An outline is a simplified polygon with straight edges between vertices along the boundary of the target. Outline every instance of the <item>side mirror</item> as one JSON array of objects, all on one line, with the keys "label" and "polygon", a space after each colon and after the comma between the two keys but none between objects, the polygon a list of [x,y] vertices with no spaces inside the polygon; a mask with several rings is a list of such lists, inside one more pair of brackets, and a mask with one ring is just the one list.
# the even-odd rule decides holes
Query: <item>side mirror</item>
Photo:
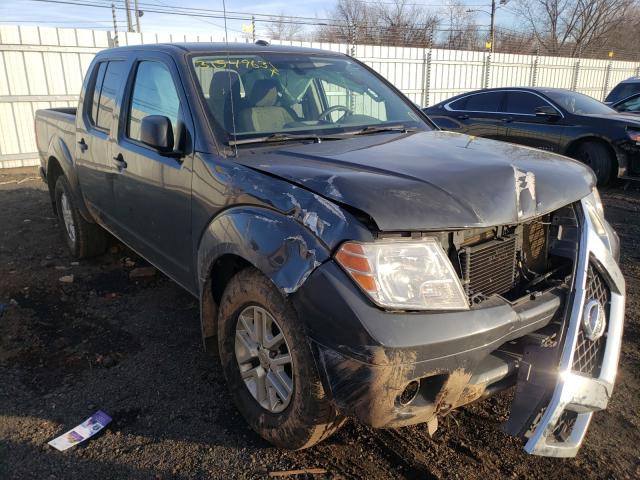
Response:
[{"label": "side mirror", "polygon": [[150,115],[142,118],[140,126],[140,138],[143,143],[157,150],[162,153],[169,153],[173,151],[174,145],[174,136],[171,122],[168,117],[159,115]]},{"label": "side mirror", "polygon": [[560,115],[558,111],[556,109],[549,105],[544,105],[535,108],[535,114],[536,116],[552,118],[559,117]]}]

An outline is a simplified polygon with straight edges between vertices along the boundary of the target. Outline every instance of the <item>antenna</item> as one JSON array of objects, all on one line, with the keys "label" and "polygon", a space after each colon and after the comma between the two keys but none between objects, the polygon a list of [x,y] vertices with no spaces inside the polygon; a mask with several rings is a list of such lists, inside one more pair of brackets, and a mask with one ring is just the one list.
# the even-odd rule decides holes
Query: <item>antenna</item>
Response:
[{"label": "antenna", "polygon": [[[232,89],[233,91],[231,76],[231,71],[227,69],[229,81],[229,91],[231,108],[232,126],[234,145],[234,152],[236,159],[238,156],[238,149],[236,140],[235,109]],[[224,22],[225,40],[225,44],[227,48],[227,64],[230,65],[230,51],[228,47],[228,37],[227,22],[226,7],[225,0],[222,0]]]}]

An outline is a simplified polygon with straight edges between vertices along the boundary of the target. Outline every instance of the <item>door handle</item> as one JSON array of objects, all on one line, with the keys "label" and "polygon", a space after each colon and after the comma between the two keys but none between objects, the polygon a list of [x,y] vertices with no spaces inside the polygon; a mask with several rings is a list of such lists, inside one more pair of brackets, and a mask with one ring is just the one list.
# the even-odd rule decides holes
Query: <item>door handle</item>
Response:
[{"label": "door handle", "polygon": [[464,120],[469,119],[469,116],[465,114],[466,115],[458,115],[457,118],[461,120]]},{"label": "door handle", "polygon": [[509,123],[513,121],[513,118],[511,117],[505,117],[500,120],[504,121],[502,122]]},{"label": "door handle", "polygon": [[114,157],[113,156],[114,163],[118,168],[119,170],[126,169],[127,167],[127,163],[124,159],[123,155],[121,153]]},{"label": "door handle", "polygon": [[78,143],[79,146],[82,153],[84,153],[88,148],[88,146],[83,137]]}]

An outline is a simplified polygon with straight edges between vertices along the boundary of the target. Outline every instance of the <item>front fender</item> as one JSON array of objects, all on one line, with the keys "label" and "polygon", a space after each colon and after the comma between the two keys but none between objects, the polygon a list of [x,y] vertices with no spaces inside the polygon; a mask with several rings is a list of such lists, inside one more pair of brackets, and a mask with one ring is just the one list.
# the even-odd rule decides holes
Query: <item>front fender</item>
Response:
[{"label": "front fender", "polygon": [[229,254],[239,256],[257,268],[264,274],[286,295],[295,292],[315,268],[329,258],[330,252],[307,228],[290,217],[264,207],[248,206],[237,206],[229,209],[220,214],[211,222],[203,233],[198,251],[197,264],[200,292],[207,281],[212,266],[217,259]]}]

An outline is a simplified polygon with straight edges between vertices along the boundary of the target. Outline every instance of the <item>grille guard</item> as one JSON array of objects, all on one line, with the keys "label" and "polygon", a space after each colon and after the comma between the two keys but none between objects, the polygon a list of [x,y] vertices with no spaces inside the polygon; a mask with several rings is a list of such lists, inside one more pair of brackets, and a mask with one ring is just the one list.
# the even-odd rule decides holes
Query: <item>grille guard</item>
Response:
[{"label": "grille guard", "polygon": [[[581,231],[581,236],[574,285],[574,292],[565,342],[562,348],[556,383],[551,399],[540,420],[524,448],[530,454],[555,457],[572,457],[576,455],[582,443],[594,412],[605,409],[611,396],[617,371],[622,338],[625,303],[625,281],[612,253],[595,230],[583,202],[579,212]],[[607,335],[602,365],[598,377],[594,379],[573,371],[574,357],[585,301],[587,276],[590,262],[600,272],[607,282],[611,293]],[[563,441],[559,441],[554,435],[554,430],[561,421],[564,411],[576,413],[575,422],[568,437]]]}]

